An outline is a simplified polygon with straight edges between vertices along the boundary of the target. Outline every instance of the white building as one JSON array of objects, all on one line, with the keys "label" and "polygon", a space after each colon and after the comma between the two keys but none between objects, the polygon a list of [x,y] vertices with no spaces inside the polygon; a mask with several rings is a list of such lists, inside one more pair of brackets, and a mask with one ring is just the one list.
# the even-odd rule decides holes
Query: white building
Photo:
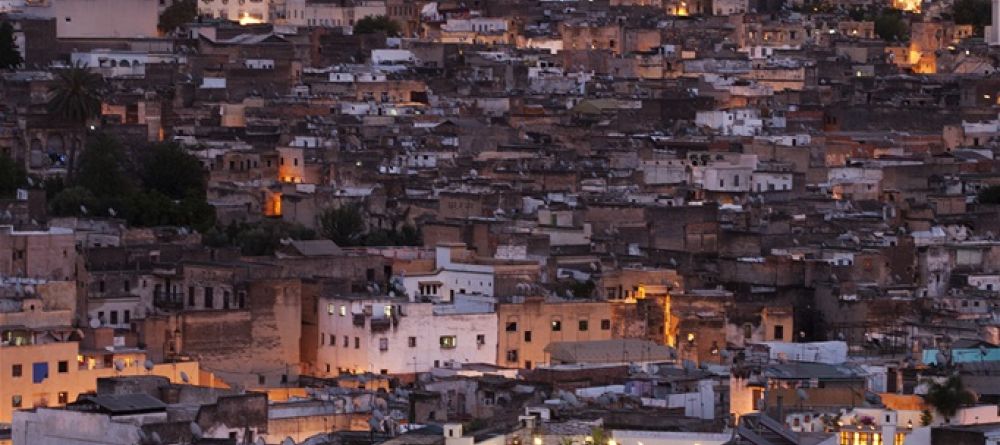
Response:
[{"label": "white building", "polygon": [[249,24],[266,23],[270,21],[270,14],[271,0],[198,0],[198,9],[199,15],[226,20],[237,21],[243,24]]},{"label": "white building", "polygon": [[466,248],[464,244],[441,244],[435,248],[435,271],[421,274],[409,274],[400,278],[406,293],[412,299],[426,299],[434,301],[453,301],[456,295],[467,294],[478,294],[491,297],[495,295],[495,269],[494,265],[467,263],[453,261],[453,254]]},{"label": "white building", "polygon": [[330,374],[369,372],[385,374],[406,374],[429,371],[436,367],[447,367],[463,363],[495,363],[497,351],[497,318],[492,300],[465,296],[450,304],[442,304],[411,302],[401,298],[379,297],[361,298],[332,297],[319,299],[317,370]]},{"label": "white building", "polygon": [[366,0],[353,2],[353,4],[343,6],[339,3],[333,2],[313,2],[305,0],[287,0],[285,7],[285,20],[287,25],[300,26],[333,27],[352,26],[359,20],[366,17],[383,16],[387,15],[385,2]]}]

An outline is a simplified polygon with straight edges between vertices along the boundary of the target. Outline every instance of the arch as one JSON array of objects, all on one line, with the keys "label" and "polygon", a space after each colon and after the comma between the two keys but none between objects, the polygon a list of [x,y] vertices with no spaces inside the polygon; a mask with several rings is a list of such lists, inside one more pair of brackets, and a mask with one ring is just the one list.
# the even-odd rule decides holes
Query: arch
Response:
[{"label": "arch", "polygon": [[124,59],[119,62],[119,66],[122,67],[130,67],[130,63],[128,60]]}]

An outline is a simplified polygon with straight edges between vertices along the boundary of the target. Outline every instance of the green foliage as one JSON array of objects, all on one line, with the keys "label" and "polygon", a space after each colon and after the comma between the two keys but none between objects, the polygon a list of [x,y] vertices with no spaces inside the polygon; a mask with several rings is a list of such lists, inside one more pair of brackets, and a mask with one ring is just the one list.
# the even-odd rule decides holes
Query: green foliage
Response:
[{"label": "green foliage", "polygon": [[1000,204],[1000,186],[993,185],[980,190],[977,196],[977,201],[981,204]]},{"label": "green foliage", "polygon": [[317,238],[315,232],[300,225],[288,223],[278,219],[268,219],[255,223],[232,223],[223,230],[216,228],[209,229],[203,239],[205,244],[213,247],[234,246],[239,247],[243,255],[254,256],[273,255],[274,251],[280,246],[282,239],[303,240],[309,240]]},{"label": "green foliage", "polygon": [[365,17],[360,20],[354,25],[353,30],[354,34],[370,34],[378,32],[384,32],[387,36],[394,37],[399,35],[400,31],[399,24],[386,16],[379,16],[371,16]]},{"label": "green foliage", "polygon": [[24,61],[20,53],[14,40],[14,28],[9,22],[5,21],[0,24],[0,69],[12,70],[17,68],[22,65]]},{"label": "green foliage", "polygon": [[324,237],[331,240],[339,246],[345,247],[361,245],[364,236],[365,226],[361,212],[359,207],[355,205],[347,205],[337,208],[331,208],[324,211],[319,218],[319,226],[320,234]]},{"label": "green foliage", "polygon": [[46,189],[52,196],[52,213],[61,216],[112,216],[126,219],[129,224],[142,227],[169,225],[193,227],[200,231],[206,231],[214,225],[214,208],[205,201],[205,186],[201,163],[193,156],[174,145],[158,145],[147,150],[149,155],[132,163],[121,143],[113,137],[100,133],[92,136],[80,158],[79,170],[70,183],[71,187],[63,189],[59,183],[46,184]]},{"label": "green foliage", "polygon": [[933,416],[929,409],[924,409],[921,413],[920,418],[920,422],[921,426],[930,426],[933,420]]},{"label": "green foliage", "polygon": [[333,241],[339,246],[345,247],[358,246],[416,246],[421,245],[421,234],[417,228],[409,224],[405,224],[397,230],[396,229],[388,230],[382,229],[367,231],[365,227],[364,218],[360,206],[356,205],[346,205],[341,207],[328,209],[321,213],[319,220],[319,231],[322,236]]},{"label": "green foliage", "polygon": [[74,66],[56,71],[56,83],[51,92],[52,96],[48,103],[48,111],[52,114],[79,125],[83,125],[90,119],[100,114],[101,108],[101,102],[99,91],[104,79],[99,75],[91,72],[86,66],[78,64]]},{"label": "green foliage", "polygon": [[962,24],[973,25],[977,34],[981,35],[984,27],[989,24],[991,15],[991,4],[989,0],[954,0],[952,14],[955,23]]},{"label": "green foliage", "polygon": [[900,11],[894,9],[886,8],[881,13],[874,21],[875,29],[876,34],[885,41],[905,41],[908,37],[908,26]]},{"label": "green foliage", "polygon": [[175,143],[164,143],[155,145],[150,152],[148,158],[144,160],[142,170],[140,174],[144,185],[149,189],[155,190],[173,199],[181,199],[191,196],[196,196],[204,194],[206,183],[201,162]]},{"label": "green foliage", "polygon": [[125,150],[117,139],[99,132],[86,145],[84,150],[79,159],[78,174],[75,178],[75,185],[88,189],[97,197],[108,197],[121,196],[131,192],[132,185],[130,178],[126,173],[123,163],[125,156]]},{"label": "green foliage", "polygon": [[160,14],[157,27],[161,33],[167,33],[172,31],[180,26],[195,20],[197,16],[197,7],[196,0],[178,0],[169,6]]},{"label": "green foliage", "polygon": [[91,191],[83,187],[76,186],[63,189],[49,202],[50,212],[55,216],[80,216],[84,215],[84,208],[89,213],[98,207],[98,200]]},{"label": "green foliage", "polygon": [[945,418],[946,422],[950,420],[962,406],[974,403],[974,397],[972,393],[965,389],[964,384],[959,376],[951,376],[944,383],[932,382],[925,397],[926,401],[932,406]]},{"label": "green foliage", "polygon": [[17,189],[25,184],[27,176],[24,167],[5,154],[0,154],[0,198],[13,196]]}]

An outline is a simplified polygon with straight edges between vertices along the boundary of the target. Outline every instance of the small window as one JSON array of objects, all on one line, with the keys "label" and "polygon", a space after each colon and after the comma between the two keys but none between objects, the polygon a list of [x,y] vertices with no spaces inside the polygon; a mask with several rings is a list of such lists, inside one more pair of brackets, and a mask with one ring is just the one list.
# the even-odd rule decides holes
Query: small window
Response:
[{"label": "small window", "polygon": [[601,330],[610,330],[611,328],[611,320],[609,319],[602,319],[601,322]]},{"label": "small window", "polygon": [[68,361],[59,361],[57,365],[58,374],[59,373],[67,373],[68,371]]},{"label": "small window", "polygon": [[526,343],[530,343],[532,340],[532,331],[525,331],[524,334],[524,340]]},{"label": "small window", "polygon": [[453,349],[457,347],[457,340],[456,336],[441,336],[439,339],[440,348],[445,349]]},{"label": "small window", "polygon": [[22,405],[22,397],[19,395],[13,395],[12,397],[11,406],[14,408],[20,408]]},{"label": "small window", "polygon": [[387,351],[389,348],[388,338],[383,337],[379,339],[379,350],[382,351]]},{"label": "small window", "polygon": [[561,321],[559,320],[553,320],[551,323],[551,328],[553,332],[560,332],[561,330]]},{"label": "small window", "polygon": [[343,346],[344,348],[348,348],[349,346],[349,338],[348,336],[344,336],[343,339]]},{"label": "small window", "polygon": [[360,338],[358,337],[354,337],[354,348],[356,349],[360,349]]},{"label": "small window", "polygon": [[412,348],[416,347],[417,345],[417,338],[413,336],[409,337],[408,338],[408,346]]},{"label": "small window", "polygon": [[518,350],[516,349],[511,349],[513,350],[508,350],[506,354],[506,359],[508,363],[518,363]]},{"label": "small window", "polygon": [[23,373],[23,369],[21,364],[13,364],[11,370],[11,375],[13,378],[17,378],[22,377]]},{"label": "small window", "polygon": [[335,305],[331,303],[332,304],[328,304],[327,311],[329,315],[333,315],[335,312]]},{"label": "small window", "polygon": [[578,326],[578,330],[582,332],[588,331],[589,327],[589,325],[588,320],[579,320]]},{"label": "small window", "polygon": [[784,329],[783,325],[777,325],[773,327],[774,339],[777,340],[783,340],[784,336],[783,333]]},{"label": "small window", "polygon": [[478,346],[486,345],[485,344],[486,342],[484,334],[478,334],[476,338],[476,342]]},{"label": "small window", "polygon": [[517,330],[517,322],[508,322],[506,325],[506,332],[516,332]]},{"label": "small window", "polygon": [[60,405],[64,405],[68,403],[68,392],[64,391],[58,393],[58,404]]}]

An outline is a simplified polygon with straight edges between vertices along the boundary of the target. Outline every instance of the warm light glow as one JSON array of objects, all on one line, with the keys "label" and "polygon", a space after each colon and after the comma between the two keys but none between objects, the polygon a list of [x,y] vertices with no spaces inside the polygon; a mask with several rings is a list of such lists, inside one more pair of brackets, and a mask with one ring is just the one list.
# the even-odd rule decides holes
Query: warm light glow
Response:
[{"label": "warm light glow", "polygon": [[244,11],[239,20],[239,24],[243,26],[263,23],[263,20],[250,16],[250,14]]},{"label": "warm light glow", "polygon": [[693,342],[695,338],[695,334],[693,332],[689,332],[686,337],[688,342]]}]

